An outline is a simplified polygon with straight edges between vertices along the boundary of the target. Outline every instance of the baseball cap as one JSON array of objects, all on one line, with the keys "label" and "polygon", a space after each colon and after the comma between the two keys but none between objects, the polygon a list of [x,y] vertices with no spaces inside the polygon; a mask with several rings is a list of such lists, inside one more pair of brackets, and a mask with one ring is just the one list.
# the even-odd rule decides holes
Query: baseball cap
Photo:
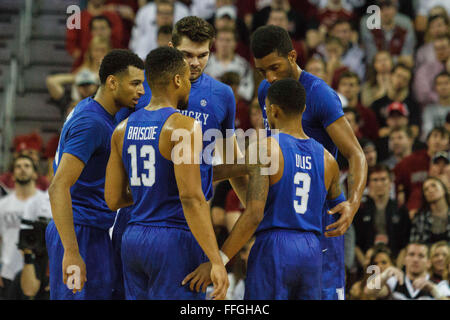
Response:
[{"label": "baseball cap", "polygon": [[236,20],[237,16],[236,8],[233,6],[229,5],[227,6],[223,6],[217,9],[216,13],[216,17],[219,18],[221,18],[225,16],[229,16],[232,20]]},{"label": "baseball cap", "polygon": [[404,103],[398,102],[392,102],[387,108],[387,113],[389,117],[393,112],[397,112],[403,116],[407,117],[409,114],[408,108],[407,107]]},{"label": "baseball cap", "polygon": [[450,163],[449,154],[448,152],[443,151],[439,151],[433,156],[432,161],[434,163],[436,163],[439,159],[443,159],[447,164]]},{"label": "baseball cap", "polygon": [[86,69],[84,69],[77,73],[77,74],[75,78],[75,85],[83,85],[94,84],[98,84],[98,79],[94,73]]}]

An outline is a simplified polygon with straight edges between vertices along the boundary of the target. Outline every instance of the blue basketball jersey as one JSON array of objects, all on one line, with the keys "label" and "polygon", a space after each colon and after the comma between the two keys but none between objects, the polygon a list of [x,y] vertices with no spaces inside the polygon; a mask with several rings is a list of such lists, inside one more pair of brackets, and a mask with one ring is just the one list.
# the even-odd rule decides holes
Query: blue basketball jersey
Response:
[{"label": "blue basketball jersey", "polygon": [[269,188],[268,196],[264,212],[264,217],[256,232],[259,232],[274,228],[289,229],[320,234],[322,233],[322,209],[326,199],[327,193],[324,181],[324,147],[313,139],[299,139],[287,134],[281,133],[278,135],[271,136],[278,141],[284,160],[284,166],[282,178],[276,183]]},{"label": "blue basketball jersey", "polygon": [[[196,120],[201,124],[204,137],[203,145],[204,155],[200,168],[201,169],[202,189],[207,200],[211,198],[213,193],[212,182],[212,155],[215,137],[219,133],[223,138],[234,133],[234,125],[236,109],[236,103],[232,88],[216,80],[206,74],[202,74],[196,81],[191,84],[188,107],[186,110],[178,110],[179,112]],[[136,107],[136,111],[147,106],[151,99],[151,91],[145,79],[144,85],[145,91],[145,95],[141,97]],[[126,118],[132,111],[124,107],[116,117],[116,121],[119,122]],[[210,129],[215,129],[215,132],[211,131],[207,134],[204,133]]]},{"label": "blue basketball jersey", "polygon": [[[299,80],[305,89],[306,93],[306,108],[303,113],[302,124],[303,129],[306,134],[320,143],[334,156],[337,157],[337,148],[326,131],[328,126],[344,115],[341,102],[335,91],[331,88],[321,79],[303,70],[301,73]],[[269,135],[270,129],[267,118],[266,111],[265,101],[270,84],[267,80],[263,80],[260,85],[258,91],[258,99],[262,110],[264,125]]]},{"label": "blue basketball jersey", "polygon": [[153,111],[142,109],[131,114],[128,120],[123,143],[122,157],[124,166],[129,178],[129,183],[134,201],[134,205],[129,208],[130,219],[128,224],[137,224],[145,226],[177,227],[189,230],[183,211],[175,178],[173,162],[164,158],[159,151],[159,140],[161,131],[166,120],[177,111],[173,108],[168,107]]},{"label": "blue basketball jersey", "polygon": [[97,227],[106,230],[113,225],[116,214],[109,209],[104,199],[104,189],[106,168],[110,153],[110,139],[115,126],[114,117],[107,112],[97,101],[90,97],[79,102],[73,110],[68,116],[64,124],[61,134],[58,147],[53,164],[54,173],[57,173],[58,167],[63,154],[67,153],[72,155],[84,162],[85,166],[80,176],[75,184],[71,187],[70,191],[72,200],[73,216],[73,220],[75,224]]}]

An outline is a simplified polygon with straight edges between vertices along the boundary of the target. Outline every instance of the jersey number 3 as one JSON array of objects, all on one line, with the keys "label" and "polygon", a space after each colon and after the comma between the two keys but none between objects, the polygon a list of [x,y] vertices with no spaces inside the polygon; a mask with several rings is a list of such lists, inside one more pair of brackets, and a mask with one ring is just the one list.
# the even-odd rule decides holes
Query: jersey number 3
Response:
[{"label": "jersey number 3", "polygon": [[299,186],[301,182],[303,186],[296,187],[296,196],[301,198],[300,203],[298,200],[294,200],[294,208],[297,214],[303,214],[306,212],[308,203],[311,180],[309,174],[301,172],[297,172],[294,177],[294,184]]},{"label": "jersey number 3", "polygon": [[[141,181],[144,186],[149,187],[153,186],[155,182],[155,151],[152,145],[145,145],[140,148],[140,158],[145,159],[143,162],[143,170],[142,174],[138,178],[137,151],[136,145],[130,145],[127,151],[131,156],[131,169],[130,186],[141,186]],[[144,173],[146,169],[148,173]]]}]

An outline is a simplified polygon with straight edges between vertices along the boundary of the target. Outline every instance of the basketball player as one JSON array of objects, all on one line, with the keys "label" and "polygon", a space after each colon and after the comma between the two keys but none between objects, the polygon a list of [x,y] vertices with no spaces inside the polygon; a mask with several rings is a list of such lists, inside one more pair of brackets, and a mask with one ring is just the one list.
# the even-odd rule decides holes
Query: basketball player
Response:
[{"label": "basketball player", "polygon": [[[258,90],[258,99],[262,110],[265,127],[270,135],[270,129],[267,118],[265,100],[269,87],[278,80],[286,78],[291,78],[299,81],[306,90],[306,108],[302,118],[303,129],[307,135],[321,143],[335,158],[338,150],[349,162],[348,199],[337,206],[323,209],[324,219],[325,236],[321,239],[324,258],[323,256],[322,300],[344,299],[345,277],[344,254],[344,233],[351,224],[359,206],[363,191],[366,185],[367,165],[363,152],[350,126],[344,116],[339,98],[335,92],[322,80],[303,70],[296,64],[297,52],[293,49],[291,40],[286,30],[276,26],[271,25],[258,28],[252,35],[251,42],[251,48],[254,56],[255,68],[266,78],[261,83]],[[331,215],[336,213],[340,214],[339,220]],[[326,209],[331,209],[328,215]]]},{"label": "basketball player", "polygon": [[[232,88],[203,73],[208,61],[215,34],[214,27],[203,19],[193,16],[189,16],[180,20],[175,24],[172,36],[172,40],[169,44],[183,53],[190,67],[191,74],[190,78],[191,86],[188,109],[179,111],[184,115],[190,116],[201,123],[203,133],[210,129],[216,129],[222,136],[234,139],[234,156],[238,157],[239,153],[234,135],[233,137],[236,106]],[[113,231],[113,240],[117,269],[119,270],[115,297],[119,299],[123,298],[122,287],[120,248],[122,236],[129,218],[128,209],[124,208],[118,212]],[[212,157],[210,151],[200,166],[202,182],[202,187],[206,200],[210,200],[212,196],[213,167],[210,163]],[[229,180],[240,199],[244,201],[248,180],[244,175]],[[152,92],[146,80],[144,84],[145,94],[139,101],[136,111],[148,105],[152,96]],[[122,109],[116,118],[119,123],[130,114],[129,110]],[[203,143],[203,150],[211,150],[212,139]]]},{"label": "basketball player", "polygon": [[[224,299],[228,288],[228,278],[213,229],[208,206],[202,188],[200,161],[199,157],[202,150],[202,127],[192,118],[182,115],[177,109],[186,110],[191,87],[189,67],[181,51],[168,47],[161,47],[150,52],[145,63],[147,80],[152,92],[150,104],[145,108],[133,113],[115,129],[111,142],[111,154],[106,173],[105,196],[108,206],[113,210],[132,205],[129,209],[130,219],[122,239],[122,257],[123,261],[126,299],[205,299],[205,294],[193,292],[180,284],[186,274],[208,258],[212,262],[211,276],[215,289],[213,295],[215,299]],[[179,162],[176,157],[180,151],[185,160]],[[181,132],[181,138],[176,139]]]},{"label": "basketball player", "polygon": [[[256,239],[249,256],[245,289],[245,299],[256,300],[321,299],[321,282],[322,254],[319,237],[322,232],[322,209],[328,197],[331,206],[346,200],[339,186],[339,168],[333,156],[319,143],[305,134],[302,128],[302,115],[305,108],[305,90],[297,80],[287,78],[276,82],[269,88],[266,100],[268,121],[271,129],[278,129],[280,133],[273,135],[267,139],[268,154],[271,161],[279,161],[278,169],[268,175],[250,173],[250,182],[247,198],[247,207],[244,213],[239,219],[221,249],[227,257],[232,258],[250,238],[256,229]],[[197,270],[185,278],[185,282],[192,280],[190,287],[196,286],[197,290],[205,281],[204,273]]]},{"label": "basketball player", "polygon": [[[49,193],[53,218],[46,231],[46,240],[49,257],[50,285],[50,299],[78,300],[91,299],[111,299],[114,275],[113,252],[108,230],[113,224],[116,214],[108,208],[104,199],[104,187],[106,167],[110,151],[110,138],[115,127],[114,116],[121,107],[133,108],[144,93],[143,85],[144,77],[144,63],[137,55],[127,50],[113,50],[105,56],[101,64],[99,74],[101,85],[95,96],[82,100],[68,116],[62,130],[58,148],[53,165],[55,174],[49,189]],[[72,291],[66,285],[72,285]]]}]

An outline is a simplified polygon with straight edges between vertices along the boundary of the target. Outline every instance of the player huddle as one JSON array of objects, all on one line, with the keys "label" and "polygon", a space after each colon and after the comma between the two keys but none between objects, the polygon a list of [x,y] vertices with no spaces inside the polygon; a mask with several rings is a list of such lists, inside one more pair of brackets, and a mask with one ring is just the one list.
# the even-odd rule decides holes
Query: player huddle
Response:
[{"label": "player huddle", "polygon": [[[297,58],[287,31],[275,26],[260,27],[252,36],[251,45],[257,69],[265,78],[257,92],[268,136],[248,147],[265,151],[272,162],[277,161],[276,170],[264,171],[264,165],[249,162],[246,150],[240,150],[233,132],[236,107],[232,89],[203,73],[214,37],[214,28],[204,20],[191,16],[176,22],[169,46],[151,50],[144,62],[129,50],[114,50],[103,59],[100,71],[101,85],[95,96],[82,100],[68,117],[63,128],[54,165],[55,176],[49,190],[53,219],[47,228],[46,239],[50,262],[50,299],[205,299],[206,286],[213,283],[213,299],[224,299],[229,285],[225,266],[255,234],[256,238],[249,257],[245,285],[245,299],[344,299],[344,253],[343,236],[358,208],[365,183],[367,167],[363,153],[345,118],[338,96],[324,81],[300,69],[295,62]],[[228,179],[245,209],[222,246],[218,247],[212,224],[208,202],[213,192],[212,183],[220,179]],[[339,187],[339,169],[335,159],[338,149],[349,160],[348,201]],[[198,161],[206,153],[210,158],[233,159],[233,165]],[[215,145],[217,141],[204,136],[209,129],[222,132],[224,143]],[[216,145],[227,145],[233,148],[218,148],[213,152]],[[112,241],[107,231],[114,225]],[[174,161],[177,155],[184,161]]]}]

